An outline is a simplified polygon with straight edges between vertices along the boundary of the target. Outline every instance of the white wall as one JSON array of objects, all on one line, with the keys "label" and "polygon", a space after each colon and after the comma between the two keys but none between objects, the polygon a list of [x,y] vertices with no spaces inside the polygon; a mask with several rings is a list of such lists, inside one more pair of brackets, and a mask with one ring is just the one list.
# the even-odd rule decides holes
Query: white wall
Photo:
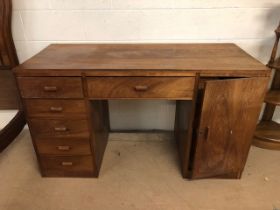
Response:
[{"label": "white wall", "polygon": [[[160,43],[218,42],[232,42],[237,44],[255,57],[266,63],[268,60],[274,39],[273,31],[280,20],[280,0],[13,0],[14,7],[13,18],[13,34],[18,55],[21,62],[29,58],[51,43],[57,42],[62,43],[68,42],[97,43],[111,42],[118,43],[133,43],[137,42],[154,43]],[[128,128],[133,129],[173,129],[174,102],[154,101],[127,101],[123,102],[115,101],[110,103],[112,127],[116,129]],[[280,121],[280,109],[274,117]]]}]

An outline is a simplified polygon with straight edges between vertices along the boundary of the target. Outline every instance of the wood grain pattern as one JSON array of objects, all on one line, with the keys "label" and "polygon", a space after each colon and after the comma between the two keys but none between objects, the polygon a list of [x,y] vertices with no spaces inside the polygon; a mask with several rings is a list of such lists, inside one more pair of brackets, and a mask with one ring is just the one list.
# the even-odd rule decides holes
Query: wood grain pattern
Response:
[{"label": "wood grain pattern", "polygon": [[251,143],[266,90],[268,78],[250,78],[248,79],[237,79],[214,81],[207,81],[206,85],[198,130],[195,151],[195,155],[193,165],[192,178],[201,178],[225,175],[234,178],[238,178],[241,174],[243,170]]},{"label": "wood grain pattern", "polygon": [[[241,76],[266,76],[270,74],[269,69],[242,50],[237,46],[233,44],[55,44],[48,47],[32,58],[21,65],[16,70],[17,75],[50,76],[80,76],[82,72],[89,72],[94,73],[96,69],[100,76],[112,76],[112,70],[115,70],[124,76],[132,70],[137,70],[139,76],[143,76],[149,74],[149,72],[164,71],[168,70],[175,73],[181,72],[181,75],[189,72],[198,73],[202,76]],[[106,70],[111,70],[108,74]]]},{"label": "wood grain pattern", "polygon": [[192,99],[194,90],[195,77],[145,77],[147,78],[139,77],[87,77],[88,92],[89,98],[96,99],[136,99],[162,98],[173,99]]},{"label": "wood grain pattern", "polygon": [[31,77],[18,77],[17,80],[19,85],[20,91],[21,96],[24,98],[82,98],[83,96],[83,92],[82,87],[81,78],[77,77],[78,78],[60,77],[53,78],[43,77],[39,78]]},{"label": "wood grain pattern", "polygon": [[42,173],[43,176],[54,177],[92,177],[94,173],[95,169],[93,168],[92,157],[90,156],[41,156],[40,158],[43,170]]},{"label": "wood grain pattern", "polygon": [[85,119],[86,117],[86,106],[84,100],[76,99],[77,100],[71,99],[67,100],[59,99],[25,99],[24,102],[26,108],[26,112],[29,117],[51,118],[73,118],[78,119],[80,118]]}]

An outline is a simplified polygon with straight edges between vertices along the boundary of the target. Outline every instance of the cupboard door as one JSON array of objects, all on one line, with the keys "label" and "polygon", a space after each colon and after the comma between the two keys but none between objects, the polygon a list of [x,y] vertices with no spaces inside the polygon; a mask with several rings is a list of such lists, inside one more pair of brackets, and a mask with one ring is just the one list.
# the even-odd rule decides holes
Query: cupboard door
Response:
[{"label": "cupboard door", "polygon": [[264,77],[259,78],[231,79],[207,81],[205,85],[201,114],[196,136],[196,140],[194,148],[194,156],[192,164],[192,169],[191,178],[223,177],[232,178],[240,178],[242,172],[245,164],[259,115],[264,97],[266,92],[269,78]]}]

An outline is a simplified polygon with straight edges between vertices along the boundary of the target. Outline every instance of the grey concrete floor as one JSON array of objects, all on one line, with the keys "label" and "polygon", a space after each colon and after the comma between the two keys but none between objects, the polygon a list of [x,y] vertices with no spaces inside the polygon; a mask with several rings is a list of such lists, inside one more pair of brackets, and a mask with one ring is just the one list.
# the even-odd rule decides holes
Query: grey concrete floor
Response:
[{"label": "grey concrete floor", "polygon": [[126,134],[116,133],[110,135],[110,140],[105,155],[99,178],[41,178],[32,146],[29,133],[26,129],[7,150],[0,154],[0,210],[7,210],[100,210],[131,210],[135,209],[156,210],[268,210],[280,208],[280,152],[260,149],[252,146],[242,180],[209,179],[192,181],[182,179],[178,163],[178,159],[174,143],[168,134]]}]

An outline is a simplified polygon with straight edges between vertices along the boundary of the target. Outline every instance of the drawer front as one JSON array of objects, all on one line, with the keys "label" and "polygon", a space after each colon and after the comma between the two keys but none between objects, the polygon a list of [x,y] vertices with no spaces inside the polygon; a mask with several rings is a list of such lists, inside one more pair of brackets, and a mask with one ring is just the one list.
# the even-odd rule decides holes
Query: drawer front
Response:
[{"label": "drawer front", "polygon": [[54,100],[48,99],[27,99],[24,101],[25,105],[27,114],[30,117],[81,117],[85,118],[86,116],[86,109],[84,100],[66,100],[52,99]]},{"label": "drawer front", "polygon": [[115,98],[130,98],[134,99],[141,98],[146,98],[181,99],[192,99],[194,94],[195,77],[92,77],[88,78],[87,77],[88,94],[90,98],[102,99]]},{"label": "drawer front", "polygon": [[90,144],[88,139],[38,139],[40,140],[35,139],[36,144],[37,148],[39,154],[52,155],[90,155],[91,153]]},{"label": "drawer front", "polygon": [[93,166],[92,157],[90,156],[41,156],[40,159],[41,160],[41,164],[44,176],[50,176],[54,177],[58,176],[68,176],[72,177],[77,176],[93,176],[94,174],[94,170]]},{"label": "drawer front", "polygon": [[30,130],[31,128],[32,136],[36,139],[42,139],[61,138],[65,138],[88,139],[89,137],[89,131],[88,127],[87,120],[65,120],[67,119],[61,120],[52,120],[36,119],[32,118],[34,119],[30,119],[29,124]]},{"label": "drawer front", "polygon": [[83,96],[83,92],[81,78],[61,77],[57,77],[53,78],[49,77],[17,77],[19,87],[21,95],[24,98],[82,98]]}]

